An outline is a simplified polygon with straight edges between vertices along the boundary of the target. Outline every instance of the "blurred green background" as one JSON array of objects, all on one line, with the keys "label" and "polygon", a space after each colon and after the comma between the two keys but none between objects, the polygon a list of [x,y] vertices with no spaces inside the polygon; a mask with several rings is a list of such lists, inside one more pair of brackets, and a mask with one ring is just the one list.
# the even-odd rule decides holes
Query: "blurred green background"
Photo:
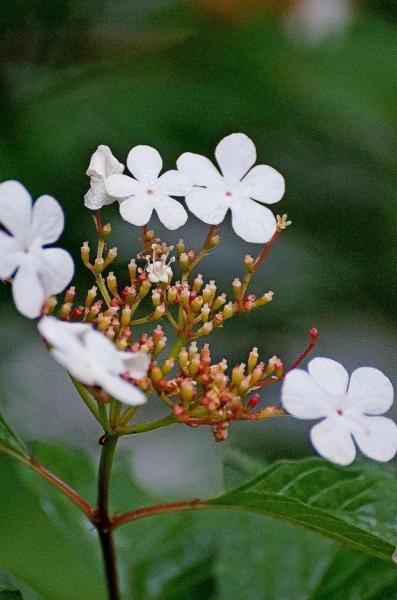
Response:
[{"label": "blurred green background", "polygon": [[[364,364],[380,367],[396,382],[397,231],[396,226],[397,70],[396,1],[304,0],[148,0],[100,1],[86,0],[4,0],[0,5],[0,111],[1,115],[0,180],[19,179],[35,197],[46,192],[58,198],[66,211],[67,225],[62,242],[78,259],[81,242],[95,239],[91,216],[82,201],[89,184],[85,171],[97,144],[107,144],[123,163],[130,148],[141,143],[155,146],[162,154],[166,168],[173,168],[178,155],[188,150],[212,157],[216,143],[229,132],[244,131],[257,143],[258,162],[273,165],[286,177],[287,195],[273,210],[288,214],[294,223],[268,257],[253,288],[259,293],[274,289],[274,302],[248,319],[240,317],[213,336],[214,354],[221,358],[226,351],[229,364],[246,359],[248,350],[257,344],[264,358],[277,354],[290,364],[306,345],[308,329],[315,325],[321,332],[316,354],[334,357],[351,369]],[[16,314],[10,300],[9,286],[0,285],[1,366],[1,400],[5,413],[27,439],[47,438],[86,447],[95,457],[98,431],[72,389],[64,372],[46,355],[33,325]],[[259,457],[280,457],[310,454],[305,426],[285,419],[276,423],[232,426],[230,442],[215,446],[208,431],[170,429],[123,443],[134,454],[135,472],[143,485],[163,496],[212,494],[222,488],[220,465],[229,443]],[[207,261],[205,273],[227,291],[233,278],[242,273],[241,258],[260,249],[235,237],[228,222],[221,227],[222,245]],[[113,223],[113,242],[121,251],[114,270],[121,270],[138,247],[138,230],[121,222],[115,205],[106,208],[106,219]],[[187,226],[176,232],[165,232],[154,218],[152,225],[169,242],[184,236],[189,246],[199,247],[207,228],[192,216]],[[78,266],[77,279],[82,298],[87,287],[87,274]],[[145,414],[160,414],[161,406],[152,401]],[[268,395],[271,402],[278,400],[279,388]]]}]

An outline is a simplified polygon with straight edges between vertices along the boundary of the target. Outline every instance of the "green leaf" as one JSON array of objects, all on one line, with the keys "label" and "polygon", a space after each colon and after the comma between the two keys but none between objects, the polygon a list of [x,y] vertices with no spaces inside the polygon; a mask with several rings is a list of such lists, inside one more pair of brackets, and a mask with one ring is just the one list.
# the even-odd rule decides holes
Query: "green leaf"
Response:
[{"label": "green leaf", "polygon": [[323,534],[353,548],[389,561],[397,544],[397,519],[395,518],[397,509],[397,483],[387,466],[376,470],[364,468],[340,468],[320,459],[314,458],[301,461],[281,461],[266,469],[262,474],[239,487],[208,502],[214,506],[250,510],[293,523]]},{"label": "green leaf", "polygon": [[0,450],[4,449],[8,449],[21,455],[27,456],[27,451],[22,441],[16,433],[11,427],[3,416],[0,413]]}]

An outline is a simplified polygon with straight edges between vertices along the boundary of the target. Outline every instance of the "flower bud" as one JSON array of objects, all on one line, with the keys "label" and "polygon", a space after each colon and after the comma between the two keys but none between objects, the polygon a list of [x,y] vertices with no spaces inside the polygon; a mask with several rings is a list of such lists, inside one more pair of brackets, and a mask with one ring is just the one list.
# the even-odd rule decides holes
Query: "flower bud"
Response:
[{"label": "flower bud", "polygon": [[203,284],[203,278],[201,274],[198,274],[194,280],[193,282],[192,289],[194,292],[199,293]]},{"label": "flower bud", "polygon": [[88,290],[85,302],[85,308],[89,309],[91,306],[96,297],[97,291],[97,287],[94,286]]},{"label": "flower bud", "polygon": [[180,389],[181,396],[182,400],[185,405],[188,405],[192,399],[195,393],[195,389],[192,381],[186,379],[182,381]]},{"label": "flower bud", "polygon": [[193,378],[196,375],[199,369],[201,361],[200,357],[197,353],[191,360],[189,368],[190,374]]},{"label": "flower bud", "polygon": [[197,334],[199,336],[209,335],[212,331],[213,330],[213,326],[212,322],[205,322],[202,327],[198,329]]},{"label": "flower bud", "polygon": [[203,298],[203,302],[206,303],[210,304],[213,302],[216,292],[216,287],[215,282],[216,281],[212,280],[207,284],[206,284],[203,290],[202,296]]},{"label": "flower bud", "polygon": [[121,312],[121,317],[120,322],[121,326],[123,329],[129,326],[131,320],[132,312],[130,306],[126,305]]},{"label": "flower bud", "polygon": [[141,300],[147,295],[151,288],[151,282],[147,279],[145,279],[142,283],[139,289],[138,295],[138,299]]},{"label": "flower bud", "polygon": [[73,302],[74,299],[76,294],[76,288],[73,286],[71,286],[65,293],[65,302]]},{"label": "flower bud", "polygon": [[251,372],[255,368],[258,358],[258,348],[256,347],[254,347],[250,353],[249,355],[248,362],[248,371]]},{"label": "flower bud", "polygon": [[153,291],[152,289],[152,302],[155,307],[159,306],[160,305],[162,296],[159,290],[158,289],[154,289]]},{"label": "flower bud", "polygon": [[241,396],[245,395],[248,391],[250,388],[250,378],[249,376],[245,376],[238,386],[238,391]]},{"label": "flower bud", "polygon": [[208,304],[205,304],[201,310],[201,312],[203,323],[206,323],[208,320],[210,313],[210,308]]},{"label": "flower bud", "polygon": [[68,320],[72,309],[72,303],[70,302],[65,302],[60,308],[58,312],[60,319],[64,320]]},{"label": "flower bud", "polygon": [[248,400],[247,404],[247,408],[251,409],[255,408],[260,401],[260,399],[261,399],[259,394],[255,394]]},{"label": "flower bud", "polygon": [[178,243],[176,245],[176,249],[178,257],[180,257],[185,251],[185,244],[183,239],[179,239]]},{"label": "flower bud", "polygon": [[198,353],[197,342],[195,341],[193,341],[189,346],[188,351],[188,355],[190,361],[194,356],[196,356]]},{"label": "flower bud", "polygon": [[240,384],[244,377],[245,369],[245,364],[241,363],[241,364],[233,368],[232,373],[232,383],[237,386]]},{"label": "flower bud", "polygon": [[223,313],[223,319],[226,320],[230,318],[234,315],[235,311],[235,307],[233,303],[231,302],[230,302],[224,306]]},{"label": "flower bud", "polygon": [[241,296],[241,290],[242,286],[241,282],[239,278],[235,278],[232,283],[233,291],[234,294],[236,299],[239,299]]},{"label": "flower bud", "polygon": [[226,294],[224,293],[222,293],[215,299],[212,305],[212,310],[217,310],[225,304],[226,300]]},{"label": "flower bud", "polygon": [[167,300],[169,304],[173,304],[175,301],[177,297],[177,288],[174,286],[172,286],[168,289],[167,294]]},{"label": "flower bud", "polygon": [[206,243],[204,247],[205,247],[206,250],[210,250],[216,247],[220,242],[220,236],[218,235],[214,235],[210,237],[210,238]]},{"label": "flower bud", "polygon": [[105,260],[101,257],[96,257],[94,264],[94,269],[97,274],[99,274],[103,271],[105,266],[104,261]]},{"label": "flower bud", "polygon": [[188,353],[185,347],[180,351],[179,356],[179,364],[181,369],[184,370],[186,367],[188,363]]},{"label": "flower bud", "polygon": [[274,293],[272,291],[268,291],[270,292],[265,293],[254,302],[254,307],[257,308],[265,305],[272,301]]},{"label": "flower bud", "polygon": [[83,263],[86,267],[91,268],[90,259],[90,248],[88,242],[84,242],[81,248],[81,256]]},{"label": "flower bud", "polygon": [[183,305],[186,309],[189,305],[190,301],[190,292],[188,288],[184,288],[182,291],[181,295],[182,307]]},{"label": "flower bud", "polygon": [[162,305],[157,306],[153,314],[153,319],[159,319],[163,317],[166,311],[166,307],[165,304],[160,304]]},{"label": "flower bud", "polygon": [[133,259],[132,258],[128,265],[128,268],[131,285],[133,285],[136,279],[137,268],[136,261]]},{"label": "flower bud", "polygon": [[107,285],[110,292],[114,297],[118,297],[117,281],[116,277],[113,272],[110,272],[107,277],[106,280]]},{"label": "flower bud", "polygon": [[254,272],[255,268],[255,262],[252,256],[247,254],[244,259],[244,264],[247,271],[247,272],[251,273]]},{"label": "flower bud", "polygon": [[175,359],[171,358],[168,358],[164,363],[162,367],[162,371],[163,375],[167,375],[168,373],[172,371],[173,368],[175,363]]},{"label": "flower bud", "polygon": [[189,259],[188,255],[184,252],[179,256],[179,263],[183,270],[186,270],[189,266]]},{"label": "flower bud", "polygon": [[214,327],[221,327],[223,323],[223,315],[221,312],[214,314],[213,320],[212,322]]},{"label": "flower bud", "polygon": [[100,240],[106,242],[108,239],[112,231],[112,228],[110,223],[107,224],[103,226],[101,231],[99,237]]},{"label": "flower bud", "polygon": [[107,256],[104,263],[104,268],[107,268],[114,260],[117,257],[118,251],[116,247],[112,247],[114,248],[109,249]]},{"label": "flower bud", "polygon": [[264,364],[265,363],[261,362],[256,365],[251,374],[251,386],[254,386],[264,375],[265,370],[264,368]]},{"label": "flower bud", "polygon": [[98,330],[102,332],[108,331],[107,330],[111,324],[112,318],[111,316],[107,316],[99,315],[98,320]]},{"label": "flower bud", "polygon": [[163,373],[161,369],[156,365],[152,365],[149,371],[149,376],[153,383],[158,383],[163,377]]},{"label": "flower bud", "polygon": [[200,311],[203,305],[203,299],[201,296],[197,296],[199,297],[194,298],[191,303],[190,306],[192,311],[196,313]]}]

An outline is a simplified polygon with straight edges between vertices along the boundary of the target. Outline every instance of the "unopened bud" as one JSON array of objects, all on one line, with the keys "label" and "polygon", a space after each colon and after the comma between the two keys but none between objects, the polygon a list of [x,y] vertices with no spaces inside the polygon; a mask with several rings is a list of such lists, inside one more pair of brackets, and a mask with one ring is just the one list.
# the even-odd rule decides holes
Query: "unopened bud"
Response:
[{"label": "unopened bud", "polygon": [[193,378],[196,375],[199,369],[201,361],[200,358],[201,357],[197,354],[191,359],[189,371],[190,371],[190,374]]},{"label": "unopened bud", "polygon": [[246,376],[241,382],[238,386],[238,391],[241,396],[245,395],[248,391],[250,388],[250,377],[248,376]]},{"label": "unopened bud", "polygon": [[118,251],[116,247],[114,247],[110,249],[109,250],[104,263],[104,268],[107,268],[114,260],[117,257]]},{"label": "unopened bud", "polygon": [[158,289],[154,289],[153,291],[152,289],[152,302],[155,307],[159,306],[160,305],[162,296],[159,290]]},{"label": "unopened bud", "polygon": [[256,347],[254,347],[250,353],[249,355],[248,362],[248,371],[251,372],[255,367],[257,363],[258,357],[258,348]]},{"label": "unopened bud", "polygon": [[99,239],[106,242],[108,239],[112,231],[112,228],[110,223],[107,224],[103,226],[99,236]]},{"label": "unopened bud", "polygon": [[260,398],[261,399],[259,394],[255,394],[248,400],[247,404],[247,408],[252,409],[260,402]]},{"label": "unopened bud", "polygon": [[197,335],[201,336],[208,335],[212,332],[213,328],[213,326],[212,322],[205,322],[202,327],[198,329],[197,334]]},{"label": "unopened bud", "polygon": [[177,297],[177,288],[174,286],[172,286],[168,289],[167,294],[167,300],[169,304],[173,304],[175,301]]},{"label": "unopened bud", "polygon": [[194,280],[193,282],[192,289],[194,292],[198,293],[200,290],[203,284],[203,278],[201,274],[198,274]]},{"label": "unopened bud", "polygon": [[203,305],[203,298],[200,296],[197,297],[193,299],[190,305],[190,306],[193,312],[199,312],[201,309]]},{"label": "unopened bud", "polygon": [[171,358],[170,358],[166,360],[163,365],[162,368],[163,375],[167,375],[173,368],[175,363],[175,359]]},{"label": "unopened bud", "polygon": [[133,285],[136,279],[137,268],[136,261],[133,259],[132,258],[128,265],[128,268],[131,285]]},{"label": "unopened bud", "polygon": [[85,306],[88,310],[90,308],[92,304],[96,297],[97,293],[97,287],[94,286],[88,290],[85,302]]},{"label": "unopened bud", "polygon": [[101,257],[96,257],[94,264],[94,269],[96,273],[100,274],[104,269],[105,263],[104,264],[104,259]]},{"label": "unopened bud", "polygon": [[181,369],[184,370],[186,367],[188,363],[189,358],[188,357],[188,353],[185,347],[180,351],[179,356],[179,364]]},{"label": "unopened bud", "polygon": [[149,376],[153,383],[158,383],[163,377],[163,373],[161,369],[156,365],[152,365],[149,372]]},{"label": "unopened bud", "polygon": [[72,309],[72,303],[70,302],[65,302],[60,308],[58,314],[61,320],[68,320],[70,314]]},{"label": "unopened bud", "polygon": [[100,315],[98,318],[98,330],[102,332],[105,332],[110,326],[112,321],[112,317],[110,316],[106,316]]},{"label": "unopened bud", "polygon": [[236,298],[237,299],[239,299],[241,295],[241,290],[242,286],[241,282],[239,278],[235,278],[232,283],[233,291]]},{"label": "unopened bud", "polygon": [[83,262],[85,266],[90,268],[91,267],[90,260],[90,248],[88,242],[84,242],[81,248],[81,257]]},{"label": "unopened bud", "polygon": [[251,385],[254,386],[263,376],[265,371],[263,362],[261,362],[256,365],[251,374]]},{"label": "unopened bud", "polygon": [[166,311],[166,307],[165,304],[160,304],[162,305],[157,306],[153,314],[153,319],[159,319],[163,317]]},{"label": "unopened bud", "polygon": [[212,305],[212,310],[217,310],[225,304],[226,300],[226,294],[224,293],[222,293],[215,299]]},{"label": "unopened bud", "polygon": [[179,262],[181,267],[185,270],[188,268],[189,264],[189,260],[188,253],[187,255],[184,251],[179,257]]},{"label": "unopened bud", "polygon": [[226,320],[230,318],[234,315],[235,311],[235,307],[233,303],[231,302],[230,302],[224,306],[223,313],[223,319]]},{"label": "unopened bud", "polygon": [[213,318],[213,325],[214,327],[218,327],[222,326],[223,322],[223,315],[220,311],[219,313],[216,313]]},{"label": "unopened bud", "polygon": [[179,239],[179,240],[176,245],[176,251],[179,258],[185,251],[185,244],[183,239]]},{"label": "unopened bud", "polygon": [[120,324],[123,329],[129,326],[131,320],[131,316],[132,312],[130,306],[126,305],[121,312]]},{"label": "unopened bud", "polygon": [[243,363],[233,368],[232,373],[232,383],[237,386],[240,384],[244,377],[245,371],[245,366]]},{"label": "unopened bud", "polygon": [[216,289],[215,281],[212,280],[204,287],[202,295],[204,304],[205,303],[211,304],[213,302],[216,292],[217,287]]},{"label": "unopened bud", "polygon": [[278,379],[282,379],[284,372],[284,367],[282,362],[279,358],[275,363],[275,375]]},{"label": "unopened bud", "polygon": [[210,250],[216,247],[220,242],[220,236],[218,235],[214,235],[206,242],[205,247],[206,250]]},{"label": "unopened bud", "polygon": [[139,289],[138,296],[138,297],[140,300],[144,298],[147,295],[151,288],[151,282],[147,279],[145,279],[142,283]]},{"label": "unopened bud", "polygon": [[76,288],[73,286],[71,286],[65,293],[65,302],[73,302],[74,299],[76,294]]},{"label": "unopened bud", "polygon": [[106,280],[108,288],[110,292],[114,297],[118,297],[117,281],[116,277],[113,272],[110,272],[107,277]]},{"label": "unopened bud", "polygon": [[210,308],[208,304],[205,304],[201,310],[201,312],[203,323],[206,323],[208,320],[210,313]]},{"label": "unopened bud", "polygon": [[190,301],[190,292],[188,288],[184,288],[182,291],[181,296],[182,304],[186,309],[189,305]]},{"label": "unopened bud", "polygon": [[257,299],[256,300],[253,307],[257,308],[265,305],[272,301],[274,293],[271,291],[269,291]]},{"label": "unopened bud", "polygon": [[244,264],[247,271],[248,272],[250,273],[254,272],[255,266],[255,262],[252,256],[247,254],[244,259]]},{"label": "unopened bud", "polygon": [[185,405],[188,405],[192,399],[195,393],[195,389],[193,383],[187,379],[182,381],[180,391],[182,400]]}]

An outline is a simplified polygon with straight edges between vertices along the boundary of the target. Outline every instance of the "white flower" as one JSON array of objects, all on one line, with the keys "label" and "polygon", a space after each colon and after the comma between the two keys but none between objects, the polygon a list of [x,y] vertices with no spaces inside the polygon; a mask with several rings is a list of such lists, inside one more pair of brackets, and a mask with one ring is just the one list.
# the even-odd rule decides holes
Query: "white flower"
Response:
[{"label": "white flower", "polygon": [[0,230],[0,279],[12,278],[12,292],[17,309],[25,316],[31,318],[38,317],[46,297],[61,292],[71,281],[74,271],[73,261],[69,253],[60,248],[44,248],[58,239],[64,228],[64,219],[63,212],[58,202],[50,196],[44,195],[37,199],[33,207],[31,197],[25,188],[18,181],[7,181],[0,184],[0,222],[7,231]]},{"label": "white flower", "polygon": [[130,152],[127,159],[128,168],[134,177],[130,177],[126,175],[112,175],[106,179],[106,192],[120,200],[120,215],[127,221],[135,225],[141,226],[148,223],[154,209],[165,227],[171,230],[181,227],[187,221],[187,213],[181,204],[169,196],[185,196],[192,188],[192,184],[189,178],[175,170],[168,171],[159,176],[163,163],[160,155],[157,150],[149,146],[141,145],[133,148]]},{"label": "white flower", "polygon": [[114,202],[115,198],[111,197],[106,193],[105,184],[105,178],[113,174],[121,174],[124,170],[124,165],[119,162],[113,155],[109,147],[105,145],[100,145],[91,157],[90,163],[86,173],[91,179],[90,187],[89,191],[85,194],[84,200],[85,206],[92,210],[97,210],[108,204]]},{"label": "white flower", "polygon": [[206,223],[216,225],[222,222],[229,208],[232,214],[232,226],[237,235],[249,242],[258,243],[268,242],[276,230],[276,221],[271,211],[254,201],[269,204],[277,202],[284,196],[285,184],[283,176],[270,166],[264,165],[253,166],[256,160],[256,150],[253,141],[243,133],[235,133],[226,137],[217,145],[215,153],[222,175],[208,158],[188,152],[181,155],[177,162],[178,170],[190,176],[195,186],[186,198],[187,207],[200,219]]},{"label": "white flower", "polygon": [[117,351],[116,347],[105,336],[86,324],[62,322],[53,317],[44,317],[39,321],[38,328],[41,335],[51,346],[51,353],[58,362],[69,371],[71,375],[84,384],[91,386],[98,386],[115,398],[126,404],[133,406],[141,405],[146,402],[146,396],[137,387],[121,378],[121,375],[126,373],[135,379],[140,379],[146,374],[149,366],[150,360],[147,354],[142,352],[133,353]]},{"label": "white flower", "polygon": [[359,368],[352,373],[349,384],[349,375],[341,364],[329,358],[316,358],[308,364],[308,372],[300,369],[295,369],[286,375],[282,391],[282,405],[292,416],[302,419],[324,419],[311,430],[311,441],[319,454],[331,461],[341,465],[347,465],[353,462],[356,454],[354,440],[364,454],[372,459],[383,462],[391,460],[397,452],[397,426],[391,419],[379,416],[387,411],[393,403],[393,387],[389,379],[379,370],[369,367]]},{"label": "white flower", "polygon": [[167,264],[167,260],[169,253],[173,248],[171,245],[168,249],[167,253],[162,255],[160,260],[156,260],[155,250],[153,253],[153,259],[151,263],[150,259],[150,255],[146,257],[148,263],[146,269],[149,279],[152,283],[156,283],[160,282],[167,283],[172,276],[173,272],[170,266],[175,261],[175,257],[171,257]]}]

